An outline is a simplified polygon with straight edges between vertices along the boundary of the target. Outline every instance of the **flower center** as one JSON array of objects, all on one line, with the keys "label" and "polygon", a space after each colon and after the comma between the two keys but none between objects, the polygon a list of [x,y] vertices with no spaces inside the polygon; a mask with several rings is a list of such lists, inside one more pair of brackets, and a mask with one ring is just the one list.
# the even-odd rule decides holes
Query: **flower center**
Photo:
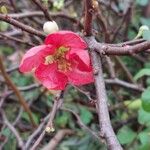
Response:
[{"label": "flower center", "polygon": [[64,72],[69,71],[67,70],[71,70],[71,64],[66,58],[66,54],[69,50],[69,48],[62,46],[58,48],[53,55],[49,55],[45,57],[45,64],[47,65],[52,63],[55,62],[58,64],[58,70]]}]

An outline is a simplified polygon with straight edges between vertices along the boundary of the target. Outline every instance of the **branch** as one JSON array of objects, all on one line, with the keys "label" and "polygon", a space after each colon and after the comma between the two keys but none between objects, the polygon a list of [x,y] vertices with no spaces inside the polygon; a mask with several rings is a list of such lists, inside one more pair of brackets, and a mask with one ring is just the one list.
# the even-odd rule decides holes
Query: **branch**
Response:
[{"label": "branch", "polygon": [[42,150],[56,150],[56,148],[60,141],[67,135],[72,135],[74,132],[72,130],[68,129],[61,129],[63,130],[59,130],[57,133],[50,141]]},{"label": "branch", "polygon": [[43,12],[46,18],[50,21],[52,21],[52,19],[48,11],[48,8],[46,6],[42,5],[42,3],[38,0],[32,0]]},{"label": "branch", "polygon": [[21,94],[17,87],[16,86],[12,81],[6,72],[3,64],[2,56],[0,54],[0,70],[2,75],[6,81],[8,85],[9,86],[10,86],[18,98],[18,100],[23,107],[26,112],[27,112],[31,122],[34,127],[36,126],[36,125],[32,116],[32,113],[29,107],[24,98]]},{"label": "branch", "polygon": [[42,121],[42,122],[34,132],[29,136],[27,141],[25,145],[25,148],[28,149],[29,149],[30,146],[36,136],[40,133],[41,133],[45,125],[48,120],[49,116],[50,118],[50,112]]},{"label": "branch", "polygon": [[61,107],[62,103],[62,100],[64,99],[61,98],[63,94],[63,92],[61,92],[59,96],[55,98],[57,99],[54,100],[54,104],[49,118],[48,123],[47,123],[45,128],[40,135],[36,141],[30,149],[31,150],[36,150],[36,149],[44,137],[47,131],[47,133],[49,133],[53,131],[54,129],[53,125],[53,121],[58,109]]},{"label": "branch", "polygon": [[[97,43],[94,37],[93,38],[91,37],[86,37],[85,39],[87,42],[91,51],[91,57],[93,68],[94,76],[95,80],[95,84],[97,96],[97,108],[99,119],[100,126],[101,132],[101,136],[105,138],[109,150],[122,150],[122,148],[118,141],[116,136],[111,125],[108,109],[107,104],[107,97],[104,80],[103,76],[103,72],[102,68],[101,59],[94,50],[102,50],[99,45],[101,45],[100,43],[98,44]],[[87,36],[91,36],[92,34],[91,30],[92,20],[92,14],[88,11],[92,9],[93,9],[92,0],[85,0],[85,21],[84,32],[85,32]],[[98,48],[99,49],[96,49],[96,45],[98,45]],[[89,27],[88,25],[89,23]],[[89,32],[88,30],[89,28]]]},{"label": "branch", "polygon": [[11,36],[5,35],[7,34],[0,33],[0,38],[2,38],[6,40],[12,40],[20,43],[29,45],[30,46],[35,46],[35,45],[31,43],[17,38]]},{"label": "branch", "polygon": [[76,117],[78,125],[83,129],[91,134],[94,138],[95,139],[99,141],[100,139],[98,135],[88,127],[83,123],[80,117],[77,113],[70,109],[66,108],[62,108],[62,110],[67,111],[71,113]]},{"label": "branch", "polygon": [[120,56],[115,56],[115,58],[118,63],[126,75],[129,81],[136,84],[135,80],[134,80],[132,75],[126,66],[123,62],[119,57]]},{"label": "branch", "polygon": [[84,0],[85,2],[85,14],[84,29],[84,35],[88,36],[92,35],[92,10],[93,10],[91,6],[92,6],[92,1],[90,0]]},{"label": "branch", "polygon": [[114,79],[106,79],[105,82],[106,84],[111,85],[116,85],[127,88],[127,89],[131,89],[139,92],[143,92],[144,90],[145,89],[135,84],[129,83],[116,78]]},{"label": "branch", "polygon": [[150,43],[149,41],[145,41],[141,43],[131,46],[129,45],[125,45],[124,47],[120,47],[116,46],[115,45],[111,46],[108,44],[100,43],[96,41],[94,37],[89,37],[85,39],[89,45],[89,48],[94,50],[101,54],[106,55],[131,55],[142,52],[142,51],[146,51],[146,50],[150,49]]},{"label": "branch", "polygon": [[18,142],[19,147],[23,150],[24,146],[24,145],[23,141],[21,137],[17,131],[11,124],[6,117],[5,113],[1,110],[1,112],[4,122],[6,125],[11,131],[15,136]]},{"label": "branch", "polygon": [[45,38],[45,34],[44,33],[37,30],[35,30],[35,29],[20,22],[14,19],[7,15],[4,15],[0,14],[0,20],[4,21],[17,27],[27,32],[38,36],[42,38]]},{"label": "branch", "polygon": [[107,143],[108,147],[109,150],[122,150],[122,149],[119,143],[111,125],[108,109],[107,104],[107,98],[105,86],[103,75],[101,60],[102,59],[97,56],[96,52],[92,51],[91,54],[92,62],[93,66],[93,70],[96,66],[96,68],[99,68],[97,74],[95,74],[95,84],[97,96],[97,104],[98,108],[97,108],[99,119],[100,126],[101,132],[101,136],[105,138]]},{"label": "branch", "polygon": [[[13,18],[20,19],[28,17],[42,17],[43,16],[43,12],[41,11],[34,11],[30,12],[16,13],[18,14],[14,13],[16,14],[9,14],[7,15]],[[62,18],[64,18],[69,20],[74,23],[79,24],[79,26],[82,30],[83,28],[83,26],[81,22],[74,17],[68,16],[70,15],[63,13],[65,12],[57,12],[53,13],[55,12],[50,12],[51,16],[54,18],[59,18],[57,17]]]}]

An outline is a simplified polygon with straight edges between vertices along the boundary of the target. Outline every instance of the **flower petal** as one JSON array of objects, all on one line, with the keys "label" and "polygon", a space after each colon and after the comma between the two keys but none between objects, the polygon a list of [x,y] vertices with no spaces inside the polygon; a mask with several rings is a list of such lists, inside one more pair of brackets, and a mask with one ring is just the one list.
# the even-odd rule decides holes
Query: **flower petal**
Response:
[{"label": "flower petal", "polygon": [[68,59],[72,61],[72,62],[74,61],[77,65],[78,68],[82,71],[89,71],[93,68],[91,66],[89,54],[87,50],[79,49],[71,49],[66,56],[67,58]]},{"label": "flower petal", "polygon": [[50,44],[55,45],[58,49],[60,46],[64,46],[72,48],[77,48],[84,49],[88,46],[87,45],[82,38],[75,33],[70,31],[59,31],[48,35],[46,39],[45,40],[45,44]]},{"label": "flower petal", "polygon": [[39,45],[41,46],[36,46],[27,51],[23,57],[23,58],[20,65],[19,70],[22,72],[28,72],[32,70],[34,68],[39,66],[39,64],[43,62],[45,57],[46,56],[51,54],[54,53],[55,49],[56,48],[50,45]]},{"label": "flower petal", "polygon": [[41,64],[35,71],[35,75],[39,81],[41,81],[42,84],[47,88],[53,90],[61,90],[65,89],[67,82],[68,81],[67,76],[62,73],[57,71],[57,64],[55,63],[47,65]]},{"label": "flower petal", "polygon": [[91,83],[95,80],[94,79],[93,75],[92,70],[89,72],[84,71],[80,71],[78,68],[74,68],[72,71],[68,71],[66,74],[70,83],[76,85],[82,85]]}]

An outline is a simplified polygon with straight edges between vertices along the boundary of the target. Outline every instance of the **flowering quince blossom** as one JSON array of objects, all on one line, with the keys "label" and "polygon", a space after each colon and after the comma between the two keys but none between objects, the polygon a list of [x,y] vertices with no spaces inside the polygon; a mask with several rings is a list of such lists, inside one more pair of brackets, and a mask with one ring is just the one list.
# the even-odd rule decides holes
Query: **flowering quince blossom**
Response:
[{"label": "flowering quince blossom", "polygon": [[70,31],[58,31],[47,36],[43,45],[36,46],[27,51],[22,60],[20,66],[20,71],[23,72],[29,72],[33,69],[34,69],[34,73],[37,79],[47,88],[51,90],[63,90],[66,86],[68,83],[76,85],[82,85],[87,84],[93,82],[93,74],[89,56],[88,51],[84,49],[87,48],[87,44],[75,33]]}]

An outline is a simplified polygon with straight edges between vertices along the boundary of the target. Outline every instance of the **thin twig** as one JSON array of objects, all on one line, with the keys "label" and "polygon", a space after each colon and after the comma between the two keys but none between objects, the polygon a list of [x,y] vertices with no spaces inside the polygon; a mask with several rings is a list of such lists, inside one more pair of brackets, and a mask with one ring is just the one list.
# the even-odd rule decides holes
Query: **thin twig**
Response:
[{"label": "thin twig", "polygon": [[64,108],[63,106],[62,110],[67,111],[71,113],[76,117],[77,121],[77,122],[81,128],[90,133],[94,138],[95,139],[99,141],[100,141],[100,137],[97,135],[98,134],[93,131],[83,123],[79,115],[74,111],[68,108]]},{"label": "thin twig", "polygon": [[15,41],[19,43],[25,44],[31,46],[36,46],[34,44],[20,39],[10,36],[6,35],[7,34],[0,33],[0,38],[2,38],[6,40],[10,40]]},{"label": "thin twig", "polygon": [[135,84],[136,84],[135,80],[133,78],[132,74],[131,74],[126,66],[118,56],[115,56],[115,58],[120,66],[121,66],[122,69],[127,76],[130,82],[134,83]]},{"label": "thin twig", "polygon": [[70,129],[61,129],[63,130],[59,130],[56,134],[45,147],[44,145],[44,149],[43,147],[42,150],[56,150],[56,148],[60,141],[67,135],[72,135],[74,132]]},{"label": "thin twig", "polygon": [[113,79],[105,79],[105,83],[109,85],[117,85],[125,88],[134,90],[139,92],[143,92],[144,90],[144,88],[138,85],[134,84],[124,81],[121,80],[117,78]]},{"label": "thin twig", "polygon": [[31,150],[36,150],[36,149],[44,137],[47,131],[48,132],[52,132],[54,130],[53,121],[58,109],[60,108],[62,104],[62,99],[63,101],[62,96],[62,91],[59,96],[55,98],[53,107],[48,121],[45,128],[40,135],[33,145],[30,149]]},{"label": "thin twig", "polygon": [[52,21],[52,19],[48,11],[48,7],[44,6],[39,0],[32,0],[43,12],[46,18],[50,21]]},{"label": "thin twig", "polygon": [[6,70],[5,70],[2,58],[1,54],[0,57],[0,69],[1,73],[6,81],[8,85],[9,86],[10,86],[18,98],[18,100],[23,107],[24,109],[28,114],[31,122],[34,127],[36,126],[36,125],[32,116],[32,113],[29,107],[24,98],[21,94],[17,87],[16,86],[12,81],[6,72]]},{"label": "thin twig", "polygon": [[4,112],[4,111],[1,110],[1,112],[4,122],[6,125],[11,131],[15,136],[18,142],[19,147],[23,150],[24,146],[24,143],[21,137],[17,131],[11,124],[8,120]]},{"label": "thin twig", "polygon": [[33,28],[18,21],[14,19],[7,15],[0,14],[0,20],[4,21],[17,27],[21,29],[22,29],[22,30],[27,32],[38,36],[42,38],[45,38],[45,34],[44,33],[37,30]]},{"label": "thin twig", "polygon": [[42,121],[41,123],[35,131],[29,136],[27,141],[25,145],[25,148],[28,150],[30,146],[34,140],[35,137],[40,133],[41,133],[44,128],[44,127],[50,116],[50,112]]}]

